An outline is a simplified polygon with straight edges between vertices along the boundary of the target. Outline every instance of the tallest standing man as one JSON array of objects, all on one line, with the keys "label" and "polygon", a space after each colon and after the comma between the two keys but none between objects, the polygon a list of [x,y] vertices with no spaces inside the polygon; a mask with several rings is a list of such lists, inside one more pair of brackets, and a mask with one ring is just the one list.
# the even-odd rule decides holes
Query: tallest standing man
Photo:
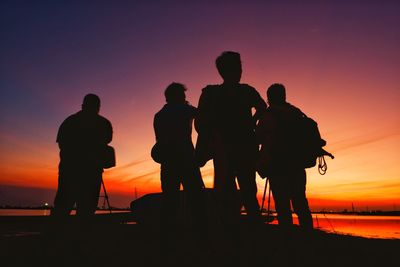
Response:
[{"label": "tallest standing man", "polygon": [[[240,188],[241,198],[250,220],[257,222],[260,218],[259,204],[256,195],[257,191],[255,169],[255,163],[258,147],[254,131],[259,114],[266,110],[267,105],[256,90],[249,85],[240,83],[242,72],[241,58],[239,53],[228,51],[222,53],[216,60],[216,67],[224,82],[219,85],[209,85],[202,90],[198,107],[198,115],[195,121],[195,126],[199,134],[199,140],[205,140],[198,144],[198,154],[207,149],[210,155],[197,155],[201,158],[213,157],[214,167],[214,187],[221,207],[222,217],[228,224],[238,221],[241,205],[237,201],[237,195],[236,178]],[[203,144],[208,148],[199,147]],[[256,112],[253,117],[253,107]]]}]

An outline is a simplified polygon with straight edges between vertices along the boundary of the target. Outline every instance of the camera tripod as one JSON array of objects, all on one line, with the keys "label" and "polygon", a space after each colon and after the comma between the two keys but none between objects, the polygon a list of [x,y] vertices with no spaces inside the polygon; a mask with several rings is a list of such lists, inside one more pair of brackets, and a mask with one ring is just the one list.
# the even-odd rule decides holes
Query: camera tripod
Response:
[{"label": "camera tripod", "polygon": [[102,177],[101,182],[102,186],[104,194],[105,195],[101,195],[98,197],[103,197],[104,199],[103,198],[103,203],[102,207],[104,210],[105,206],[106,202],[110,213],[111,215],[112,211],[109,201],[109,199],[106,189],[105,184],[103,179]]},{"label": "camera tripod", "polygon": [[[271,186],[269,186],[268,194],[267,211],[267,219],[266,221],[268,225],[273,219],[274,218],[270,218],[271,213],[270,208],[271,189]],[[262,201],[262,205],[260,210],[262,215],[263,209],[264,211],[264,206],[266,194],[267,189],[269,181],[268,177],[267,179],[266,177],[266,182],[265,184],[263,196]]]}]

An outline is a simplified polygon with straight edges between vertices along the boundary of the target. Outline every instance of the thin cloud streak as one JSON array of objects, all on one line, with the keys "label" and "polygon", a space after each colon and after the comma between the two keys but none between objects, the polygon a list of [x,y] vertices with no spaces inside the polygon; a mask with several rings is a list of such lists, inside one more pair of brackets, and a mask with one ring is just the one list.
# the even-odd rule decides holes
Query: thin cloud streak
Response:
[{"label": "thin cloud streak", "polygon": [[129,178],[124,179],[124,182],[128,183],[131,182],[138,182],[142,180],[147,178],[154,179],[154,176],[159,173],[159,170],[154,170],[156,171],[151,171],[141,175],[139,175]]},{"label": "thin cloud streak", "polygon": [[144,163],[152,161],[148,159],[137,159],[139,160],[135,160],[120,166],[116,166],[115,171],[120,171],[133,167],[135,167]]},{"label": "thin cloud streak", "polygon": [[400,136],[400,133],[387,133],[383,134],[377,134],[373,136],[367,135],[362,135],[355,137],[353,137],[334,142],[329,143],[328,145],[333,151],[338,152],[339,150],[339,152],[351,149],[369,144],[387,139],[394,137]]}]

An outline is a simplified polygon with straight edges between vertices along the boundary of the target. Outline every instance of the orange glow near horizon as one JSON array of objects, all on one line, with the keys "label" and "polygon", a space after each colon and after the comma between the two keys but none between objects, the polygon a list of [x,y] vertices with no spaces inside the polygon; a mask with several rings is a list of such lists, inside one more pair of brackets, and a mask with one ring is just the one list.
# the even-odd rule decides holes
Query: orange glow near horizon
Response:
[{"label": "orange glow near horizon", "polygon": [[[347,106],[337,105],[335,100],[342,97],[333,91],[324,92],[334,101],[328,101],[324,96],[315,102],[311,92],[309,99],[299,92],[301,86],[290,86],[296,81],[287,81],[288,101],[298,105],[302,110],[318,121],[322,136],[329,142],[326,149],[335,155],[335,160],[327,159],[328,171],[324,176],[319,175],[316,168],[308,169],[308,195],[312,209],[348,209],[351,203],[359,203],[360,208],[392,209],[400,206],[399,194],[400,190],[399,172],[400,124],[393,124],[397,118],[390,118],[393,111],[387,102],[373,104],[374,96],[370,96],[370,103]],[[130,133],[136,132],[126,117],[121,119],[111,112],[107,113],[113,108],[104,100],[105,111],[100,112],[114,123],[114,139],[111,144],[116,148],[118,166],[109,170],[105,170],[104,179],[110,194],[126,195],[126,201],[120,205],[125,206],[133,199],[135,187],[140,195],[160,191],[159,174],[159,165],[151,161],[149,153],[154,141],[152,125],[152,118],[157,109],[148,111],[140,120],[141,126],[140,135],[130,138]],[[57,183],[58,147],[54,140],[38,146],[28,140],[23,141],[13,136],[2,136],[7,152],[0,155],[1,162],[0,171],[0,184],[50,188],[56,189]],[[211,161],[201,170],[207,187],[212,187],[213,171]],[[194,90],[195,86],[189,86],[188,97],[194,105],[200,90]],[[265,181],[257,178],[260,200]],[[162,88],[157,96],[159,109],[163,104]],[[375,106],[374,110],[388,110],[384,113],[378,114],[368,111],[370,106]],[[131,150],[140,152],[136,158],[131,154]],[[135,113],[133,109],[126,110],[126,114]],[[383,114],[387,114],[386,120],[382,120]],[[264,99],[266,94],[259,90]],[[318,84],[323,88],[331,86]],[[368,87],[362,86],[368,93]],[[254,77],[255,81],[263,79]],[[216,80],[214,75],[210,80]],[[52,134],[57,129],[51,129]],[[195,133],[192,138],[195,142]]]},{"label": "orange glow near horizon", "polygon": [[[318,174],[316,167],[307,170],[308,177],[307,192],[313,210],[331,209],[339,210],[347,208],[353,203],[361,209],[384,209],[389,210],[400,206],[399,192],[400,192],[399,172],[400,124],[393,124],[397,118],[390,118],[393,111],[387,102],[374,104],[374,95],[370,96],[369,103],[348,106],[336,105],[341,94],[329,90],[324,93],[330,97],[329,101],[323,96],[316,100],[312,92],[300,93],[301,85],[292,86],[296,81],[287,80],[286,84],[288,91],[288,101],[298,106],[310,116],[318,121],[322,137],[328,141],[326,149],[335,155],[335,160],[327,159],[328,171],[324,177]],[[109,193],[124,196],[125,200],[118,204],[126,207],[133,198],[135,187],[140,195],[160,191],[159,172],[159,165],[152,161],[149,154],[154,141],[152,125],[152,118],[157,109],[147,111],[140,119],[140,133],[130,139],[130,134],[136,131],[126,116],[121,118],[110,112],[113,108],[104,99],[104,109],[100,112],[114,123],[114,139],[112,143],[117,152],[117,167],[105,171],[104,177]],[[40,187],[57,189],[58,146],[53,140],[38,146],[28,140],[23,141],[13,136],[2,136],[8,152],[0,155],[1,162],[0,171],[0,184],[20,186]],[[204,180],[207,187],[212,187],[213,173],[211,160],[202,170]],[[200,91],[192,89],[199,86],[189,86],[188,98],[195,106]],[[257,177],[259,199],[261,199],[265,181]],[[158,102],[158,109],[163,105],[162,89],[159,89]],[[374,110],[388,110],[384,113],[378,114],[369,111],[369,106],[375,106]],[[131,150],[140,152],[136,158],[131,154]],[[319,84],[314,87],[328,88],[332,86]],[[127,110],[125,114],[136,113],[133,109]],[[386,120],[379,121],[387,113]],[[365,89],[368,93],[368,86],[361,85]],[[264,99],[266,94],[259,90]],[[254,77],[254,81],[263,79]],[[215,75],[208,79],[215,80]],[[196,137],[195,132],[193,136],[194,142]],[[247,83],[246,75],[243,80]],[[51,129],[52,134],[57,130]],[[70,112],[75,112],[71,107]]]}]

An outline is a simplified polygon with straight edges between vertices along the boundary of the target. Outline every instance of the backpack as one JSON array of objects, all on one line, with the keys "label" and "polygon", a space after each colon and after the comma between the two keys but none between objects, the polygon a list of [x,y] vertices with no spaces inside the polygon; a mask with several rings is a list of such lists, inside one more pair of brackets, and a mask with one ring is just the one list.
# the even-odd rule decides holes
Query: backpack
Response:
[{"label": "backpack", "polygon": [[[333,159],[333,155],[322,149],[326,145],[326,141],[322,139],[318,128],[318,124],[312,119],[307,116],[299,109],[289,104],[291,112],[283,112],[270,107],[268,111],[277,121],[275,132],[275,147],[261,148],[256,165],[257,171],[262,178],[266,177],[271,174],[276,172],[280,172],[289,168],[311,168],[315,166],[318,160],[318,170],[321,175],[325,174],[327,170],[327,166],[324,158],[325,154]],[[293,115],[288,116],[289,113]]]},{"label": "backpack", "polygon": [[323,149],[326,144],[326,140],[322,139],[319,131],[317,122],[307,116],[301,112],[302,116],[298,122],[296,136],[297,136],[296,140],[297,144],[296,146],[298,159],[301,167],[302,166],[305,168],[311,168],[315,166],[317,161],[319,162],[318,167],[319,171],[322,175],[326,173],[327,167],[324,157],[325,155],[334,158],[332,154]]},{"label": "backpack", "polygon": [[115,151],[113,147],[109,145],[105,146],[103,151],[102,152],[102,164],[105,169],[111,168],[116,166],[116,162]]}]

